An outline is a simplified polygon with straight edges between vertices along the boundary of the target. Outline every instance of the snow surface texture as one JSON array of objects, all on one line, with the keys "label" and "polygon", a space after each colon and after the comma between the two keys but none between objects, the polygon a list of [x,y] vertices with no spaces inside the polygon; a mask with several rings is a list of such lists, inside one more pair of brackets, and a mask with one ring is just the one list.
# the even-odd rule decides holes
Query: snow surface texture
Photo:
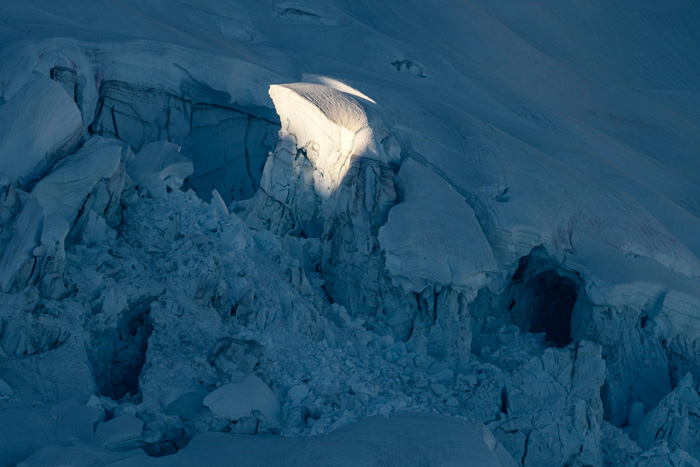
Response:
[{"label": "snow surface texture", "polygon": [[0,389],[0,465],[190,464],[206,460],[211,464],[349,465],[700,466],[699,426],[700,275],[700,5],[691,1],[572,2],[473,0],[452,3],[277,0],[170,2],[166,8],[153,1],[7,0],[0,5]]}]

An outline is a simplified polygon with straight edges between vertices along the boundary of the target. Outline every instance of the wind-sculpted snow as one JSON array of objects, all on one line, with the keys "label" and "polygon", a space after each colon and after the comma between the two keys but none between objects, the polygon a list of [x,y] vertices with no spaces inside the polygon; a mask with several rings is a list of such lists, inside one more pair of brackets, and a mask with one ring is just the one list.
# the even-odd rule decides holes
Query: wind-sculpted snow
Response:
[{"label": "wind-sculpted snow", "polygon": [[135,184],[155,197],[163,197],[170,190],[180,189],[185,179],[194,172],[192,163],[180,153],[180,148],[174,144],[162,141],[147,144],[131,160],[127,161],[126,168],[127,173]]},{"label": "wind-sculpted snow", "polygon": [[[284,131],[298,148],[305,150],[307,157],[319,175],[314,175],[314,189],[322,198],[330,198],[347,176],[347,173],[357,161],[372,161],[386,165],[399,163],[400,147],[379,113],[370,102],[361,102],[361,98],[352,96],[328,86],[308,83],[297,83],[281,86],[272,86],[270,92],[276,110],[284,124]],[[268,183],[272,184],[277,181],[273,180]]]},{"label": "wind-sculpted snow", "polygon": [[85,199],[95,186],[99,180],[111,177],[117,170],[121,161],[122,146],[111,141],[95,138],[83,146],[80,151],[61,160],[51,172],[37,183],[31,191],[31,195],[51,214],[61,216],[70,224],[74,222]]},{"label": "wind-sculpted snow", "polygon": [[83,129],[78,109],[72,100],[57,83],[45,77],[31,80],[15,93],[0,109],[0,172],[12,183],[26,184],[41,176],[61,157],[75,148],[82,134]]},{"label": "wind-sculpted snow", "polygon": [[409,291],[419,293],[427,287],[436,284],[464,289],[473,294],[488,283],[487,274],[497,271],[496,262],[486,239],[469,204],[442,178],[425,170],[418,162],[409,159],[402,166],[397,180],[405,194],[404,200],[390,211],[387,223],[380,229],[379,236],[380,243],[386,254],[386,266],[395,281]]},{"label": "wind-sculpted snow", "polygon": [[[8,0],[0,5],[0,369],[0,465],[83,462],[87,465],[219,462],[339,465],[412,463],[547,466],[627,466],[698,465],[697,425],[700,334],[700,88],[700,10],[696,2],[517,2],[470,0],[457,3],[277,0],[170,2],[167,7],[152,1]],[[425,411],[476,419],[472,422],[427,415]],[[420,414],[368,419],[400,411]]]}]

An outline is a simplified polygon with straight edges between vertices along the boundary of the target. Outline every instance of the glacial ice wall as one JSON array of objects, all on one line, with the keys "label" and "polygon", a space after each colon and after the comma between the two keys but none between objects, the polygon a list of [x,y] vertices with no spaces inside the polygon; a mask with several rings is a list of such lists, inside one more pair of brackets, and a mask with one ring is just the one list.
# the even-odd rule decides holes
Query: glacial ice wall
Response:
[{"label": "glacial ice wall", "polygon": [[[694,2],[595,4],[575,1],[555,9],[535,1],[503,6],[475,0],[439,9],[417,1],[401,6],[363,2],[319,6],[303,1],[173,3],[167,15],[151,2],[127,2],[125,9],[100,1],[86,5],[75,0],[58,6],[44,2],[10,2],[0,8],[6,21],[0,27],[0,385],[0,465],[92,456],[94,466],[114,461],[150,463],[148,456],[167,456],[174,463],[243,443],[242,434],[322,435],[316,438],[279,438],[250,462],[304,445],[324,459],[341,457],[334,433],[398,429],[395,446],[415,445],[416,460],[448,446],[451,436],[422,445],[411,436],[416,426],[473,431],[455,457],[480,454],[499,465],[590,465],[697,465],[698,341],[700,329],[700,197],[698,88],[691,78],[699,62],[698,11]],[[442,419],[391,417],[386,425],[368,417],[398,412],[436,412],[478,420],[458,427]]]},{"label": "glacial ice wall", "polygon": [[129,143],[134,149],[140,149],[145,143],[166,140],[182,146],[184,154],[193,162],[194,171],[188,179],[187,186],[192,188],[204,198],[208,198],[212,189],[216,189],[226,202],[252,197],[259,185],[263,165],[269,151],[274,145],[278,124],[260,117],[227,106],[229,99],[224,93],[209,92],[213,96],[206,96],[206,89],[200,94],[195,90],[183,89],[179,95],[162,90],[112,80],[103,82],[100,86],[98,106],[91,130],[97,134],[113,137]]}]

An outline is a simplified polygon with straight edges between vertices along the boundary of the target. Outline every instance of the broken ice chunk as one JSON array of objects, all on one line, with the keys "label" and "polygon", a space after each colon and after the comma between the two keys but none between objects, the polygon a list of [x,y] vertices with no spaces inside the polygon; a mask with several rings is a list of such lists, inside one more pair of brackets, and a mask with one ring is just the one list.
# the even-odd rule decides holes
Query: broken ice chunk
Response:
[{"label": "broken ice chunk", "polygon": [[121,158],[122,146],[100,137],[95,137],[90,140],[77,152],[63,159],[52,172],[38,182],[31,192],[33,196],[48,212],[59,215],[71,224],[75,219],[85,199],[90,193],[100,179],[109,178],[117,171]]},{"label": "broken ice chunk", "polygon": [[203,402],[212,412],[216,417],[229,419],[233,421],[252,416],[265,421],[270,428],[279,428],[281,424],[281,410],[277,398],[267,385],[255,375],[249,374],[239,382],[226,384],[208,395]]},{"label": "broken ice chunk", "polygon": [[104,241],[116,239],[117,232],[108,225],[103,217],[100,216],[93,211],[90,211],[87,215],[87,219],[82,232],[82,240],[85,245],[90,246]]},{"label": "broken ice chunk", "polygon": [[212,191],[212,197],[211,201],[212,205],[216,210],[220,217],[228,217],[229,215],[228,207],[226,205],[218,191],[214,188]]},{"label": "broken ice chunk", "polygon": [[164,196],[168,189],[174,190],[180,188],[186,177],[192,174],[194,170],[192,162],[183,155],[179,146],[166,141],[158,141],[145,145],[132,161],[127,161],[127,173],[135,183],[152,195],[158,197]]},{"label": "broken ice chunk", "polygon": [[297,404],[307,397],[309,393],[309,389],[308,385],[304,384],[300,384],[293,387],[289,390],[289,398],[296,404]]},{"label": "broken ice chunk", "polygon": [[700,454],[700,440],[697,435],[700,430],[700,425],[697,414],[700,413],[700,398],[691,373],[687,373],[675,389],[662,399],[656,407],[649,411],[639,425],[631,431],[631,438],[636,441],[638,445],[645,449],[650,449],[663,440],[672,449],[679,449],[687,452],[697,458]]}]

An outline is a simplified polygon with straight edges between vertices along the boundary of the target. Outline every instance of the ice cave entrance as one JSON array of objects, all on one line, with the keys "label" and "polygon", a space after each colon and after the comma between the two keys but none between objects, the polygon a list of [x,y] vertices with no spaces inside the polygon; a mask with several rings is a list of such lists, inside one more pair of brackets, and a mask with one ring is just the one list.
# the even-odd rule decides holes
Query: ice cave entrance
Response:
[{"label": "ice cave entrance", "polygon": [[522,264],[513,277],[513,285],[508,309],[516,324],[524,331],[535,333],[545,333],[546,341],[559,348],[565,347],[572,342],[571,322],[573,309],[578,298],[578,288],[574,281],[559,274],[554,270],[549,269],[532,274],[528,274],[528,268],[523,269]]}]

